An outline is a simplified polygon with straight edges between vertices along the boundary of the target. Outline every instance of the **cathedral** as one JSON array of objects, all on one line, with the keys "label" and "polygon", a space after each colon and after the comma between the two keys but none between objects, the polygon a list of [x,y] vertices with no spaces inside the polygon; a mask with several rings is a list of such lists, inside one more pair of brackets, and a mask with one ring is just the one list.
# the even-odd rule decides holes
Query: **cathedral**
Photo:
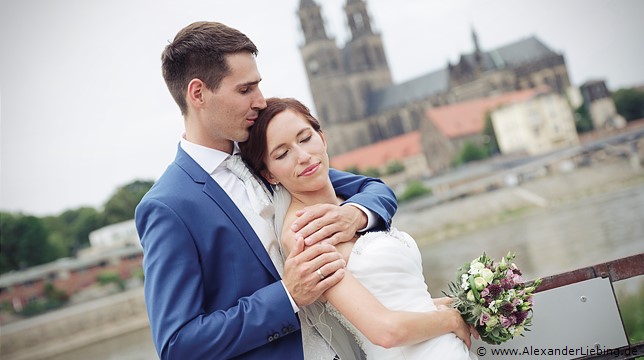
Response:
[{"label": "cathedral", "polygon": [[427,108],[440,106],[502,93],[546,85],[563,95],[570,84],[564,56],[553,51],[534,36],[488,51],[480,48],[476,32],[472,30],[473,52],[461,55],[457,63],[448,62],[445,68],[430,72],[417,78],[398,84],[393,83],[381,35],[374,30],[365,0],[347,0],[344,9],[347,23],[350,30],[350,39],[341,47],[327,33],[319,5],[313,0],[300,0],[298,14],[304,39],[300,49],[316,111],[327,137],[330,156],[338,155],[373,143],[418,130]]}]

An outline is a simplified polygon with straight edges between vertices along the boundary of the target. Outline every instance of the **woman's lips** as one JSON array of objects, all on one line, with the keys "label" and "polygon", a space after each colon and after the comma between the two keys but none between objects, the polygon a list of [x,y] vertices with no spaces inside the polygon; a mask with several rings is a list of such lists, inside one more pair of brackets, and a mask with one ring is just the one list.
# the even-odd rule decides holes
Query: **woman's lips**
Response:
[{"label": "woman's lips", "polygon": [[312,174],[319,168],[320,164],[321,163],[317,163],[308,167],[302,172],[298,175],[301,176],[308,176]]}]

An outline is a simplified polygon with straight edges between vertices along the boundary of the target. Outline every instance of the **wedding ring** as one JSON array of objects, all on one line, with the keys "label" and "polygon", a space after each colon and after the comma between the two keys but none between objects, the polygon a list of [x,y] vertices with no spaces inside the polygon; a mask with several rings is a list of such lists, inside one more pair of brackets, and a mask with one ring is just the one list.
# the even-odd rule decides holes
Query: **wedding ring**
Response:
[{"label": "wedding ring", "polygon": [[321,269],[322,268],[318,268],[316,272],[320,278],[321,281],[325,279],[325,276],[322,274]]}]

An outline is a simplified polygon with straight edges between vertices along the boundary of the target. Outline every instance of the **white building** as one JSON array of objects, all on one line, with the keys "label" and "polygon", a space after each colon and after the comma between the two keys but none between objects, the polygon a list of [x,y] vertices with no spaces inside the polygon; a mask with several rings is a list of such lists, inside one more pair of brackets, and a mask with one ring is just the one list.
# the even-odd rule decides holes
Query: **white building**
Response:
[{"label": "white building", "polygon": [[504,105],[491,113],[492,121],[500,151],[505,154],[523,152],[533,155],[545,153],[561,148],[578,145],[579,141],[575,126],[574,116],[566,98],[555,92],[545,89],[531,98]]},{"label": "white building", "polygon": [[89,234],[89,238],[90,244],[93,249],[109,248],[131,246],[136,246],[141,248],[141,246],[134,220],[129,220],[120,223],[112,224],[96,230]]}]

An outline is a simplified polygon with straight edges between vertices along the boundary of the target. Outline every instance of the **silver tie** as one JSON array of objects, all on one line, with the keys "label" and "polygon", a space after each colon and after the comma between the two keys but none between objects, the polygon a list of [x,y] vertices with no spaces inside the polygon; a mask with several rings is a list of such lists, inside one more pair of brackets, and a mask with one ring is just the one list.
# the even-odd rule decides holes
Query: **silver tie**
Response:
[{"label": "silver tie", "polygon": [[[236,204],[247,218],[265,247],[280,276],[283,275],[283,258],[280,249],[279,241],[276,237],[273,225],[274,208],[271,199],[270,194],[261,182],[254,176],[238,154],[233,154],[225,162],[226,167],[243,182],[245,188],[249,199],[250,204]],[[249,213],[242,211],[244,206],[250,207],[251,212]]]}]

